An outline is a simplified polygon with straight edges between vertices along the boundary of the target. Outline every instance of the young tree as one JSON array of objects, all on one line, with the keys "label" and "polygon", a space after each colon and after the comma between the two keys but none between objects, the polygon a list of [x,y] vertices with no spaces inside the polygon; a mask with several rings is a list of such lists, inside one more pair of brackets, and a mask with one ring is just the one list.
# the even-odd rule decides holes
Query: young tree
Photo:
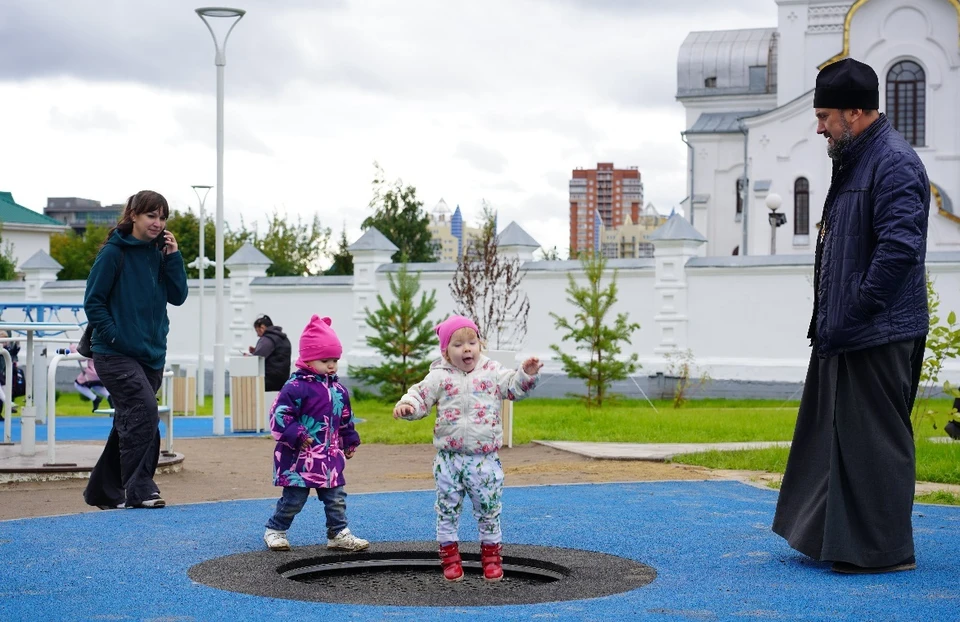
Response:
[{"label": "young tree", "polygon": [[2,244],[3,249],[0,255],[0,281],[10,281],[18,279],[17,266],[14,254],[14,249],[13,244],[9,242],[3,243],[1,235],[0,238],[0,244]]},{"label": "young tree", "polygon": [[573,341],[576,345],[575,350],[589,352],[588,362],[582,362],[558,345],[550,345],[562,360],[563,369],[569,376],[586,380],[587,394],[584,398],[588,406],[602,406],[604,400],[613,397],[609,393],[609,388],[614,381],[625,379],[639,367],[637,354],[633,354],[625,360],[619,360],[623,343],[630,343],[631,334],[640,328],[639,324],[629,322],[627,313],[619,313],[611,324],[607,319],[607,315],[617,300],[616,269],[608,286],[600,286],[607,260],[601,256],[585,256],[580,260],[588,281],[585,287],[578,286],[572,275],[568,275],[567,300],[579,309],[572,321],[553,313],[549,314],[555,319],[556,327],[566,332],[561,341]]},{"label": "young tree", "polygon": [[374,209],[374,214],[363,221],[362,230],[373,226],[398,247],[398,251],[392,257],[392,262],[436,262],[436,249],[429,229],[430,217],[423,209],[423,203],[416,198],[416,188],[410,185],[404,186],[402,180],[398,179],[391,183],[386,183],[383,169],[375,162],[375,174],[373,182],[374,195],[370,202],[369,206]]},{"label": "young tree", "polygon": [[495,349],[505,346],[522,342],[526,334],[530,304],[527,296],[521,288],[524,277],[519,259],[506,257],[497,252],[496,213],[484,202],[482,231],[478,238],[465,243],[464,251],[459,258],[454,276],[449,286],[458,313],[474,320],[488,344]]},{"label": "young tree", "polygon": [[353,259],[352,255],[347,249],[349,245],[347,237],[345,224],[338,244],[337,252],[333,256],[333,264],[323,273],[326,275],[353,275]]},{"label": "young tree", "polygon": [[[940,375],[947,360],[960,357],[960,324],[954,311],[948,311],[945,324],[941,321],[939,309],[940,298],[934,287],[934,283],[927,272],[926,277],[926,285],[929,316],[929,330],[925,344],[925,356],[921,366],[920,384],[912,415],[912,423],[915,430],[924,419],[929,418],[933,421],[934,410],[929,407],[929,401],[933,395],[940,390]],[[945,386],[943,391],[949,394],[951,390],[949,386]],[[935,429],[937,423],[933,423]]]},{"label": "young tree", "polygon": [[381,397],[389,402],[400,398],[410,386],[421,380],[427,374],[431,362],[428,357],[429,351],[437,346],[433,327],[436,323],[427,319],[436,306],[435,291],[420,294],[419,303],[415,299],[420,289],[419,275],[408,273],[406,264],[402,264],[396,275],[387,274],[393,299],[389,304],[378,294],[379,308],[374,311],[366,309],[366,323],[374,333],[366,338],[367,344],[376,349],[383,357],[383,362],[378,366],[351,369],[351,374],[366,382],[378,385]]},{"label": "young tree", "polygon": [[89,222],[83,235],[79,235],[73,230],[63,233],[53,234],[50,238],[50,256],[63,266],[56,277],[61,280],[83,280],[87,279],[95,259],[106,237],[110,227],[105,225],[94,225]]}]

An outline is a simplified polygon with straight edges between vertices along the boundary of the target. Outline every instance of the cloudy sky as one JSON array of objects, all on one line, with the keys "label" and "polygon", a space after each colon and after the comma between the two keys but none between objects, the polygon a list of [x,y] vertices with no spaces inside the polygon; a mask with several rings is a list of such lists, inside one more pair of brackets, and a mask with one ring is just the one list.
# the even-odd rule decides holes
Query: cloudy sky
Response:
[{"label": "cloudy sky", "polygon": [[[678,134],[684,129],[682,105],[675,101],[677,52],[689,31],[775,26],[775,0],[484,0],[239,0],[234,6],[248,10],[231,35],[227,49],[225,117],[225,211],[228,222],[260,223],[275,210],[290,217],[320,215],[322,223],[355,239],[369,210],[374,160],[391,178],[415,185],[428,211],[443,197],[452,207],[459,204],[469,222],[478,218],[483,198],[498,209],[501,228],[514,219],[545,247],[556,246],[565,254],[568,246],[567,183],[571,169],[608,161],[641,169],[647,200],[666,213],[685,197],[686,152]],[[11,191],[18,202],[40,212],[49,196],[78,196],[115,204],[141,188],[163,192],[175,209],[197,208],[191,185],[216,183],[214,41],[193,9],[201,3],[165,0],[0,0],[0,99],[3,103],[0,190]],[[212,213],[216,198],[212,191],[205,208]]]}]

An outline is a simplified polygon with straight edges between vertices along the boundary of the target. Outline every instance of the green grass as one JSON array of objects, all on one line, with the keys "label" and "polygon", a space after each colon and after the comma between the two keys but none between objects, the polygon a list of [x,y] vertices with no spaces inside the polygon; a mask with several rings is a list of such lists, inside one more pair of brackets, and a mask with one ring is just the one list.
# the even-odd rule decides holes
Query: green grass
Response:
[{"label": "green grass", "polygon": [[923,503],[947,505],[960,505],[960,495],[945,491],[935,491],[933,492],[916,495],[915,500],[918,503]]},{"label": "green grass", "polygon": [[[789,449],[776,447],[756,450],[746,450],[722,452],[714,451],[676,456],[673,462],[719,469],[764,471],[782,474],[785,469]],[[916,458],[916,477],[918,481],[953,484],[960,484],[960,442],[936,443],[920,438],[917,443]]]},{"label": "green grass", "polygon": [[[623,400],[601,409],[588,409],[575,399],[529,399],[514,404],[514,444],[524,444],[534,440],[556,440],[602,442],[721,442],[773,440],[791,440],[795,422],[797,402],[749,400],[711,400],[693,401],[681,409],[674,409],[669,401],[654,401],[657,412],[644,400]],[[358,416],[366,420],[362,429],[365,441],[397,444],[428,443],[432,441],[433,414],[417,422],[397,421],[392,418],[392,405],[373,400],[354,401],[354,409]]]}]

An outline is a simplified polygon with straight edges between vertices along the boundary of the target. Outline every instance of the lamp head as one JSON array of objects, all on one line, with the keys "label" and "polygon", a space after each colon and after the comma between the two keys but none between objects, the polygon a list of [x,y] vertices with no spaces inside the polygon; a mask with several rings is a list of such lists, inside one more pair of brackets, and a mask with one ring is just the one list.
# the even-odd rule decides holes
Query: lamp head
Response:
[{"label": "lamp head", "polygon": [[766,206],[772,211],[779,209],[782,204],[782,198],[777,193],[771,193],[766,196],[765,202]]}]

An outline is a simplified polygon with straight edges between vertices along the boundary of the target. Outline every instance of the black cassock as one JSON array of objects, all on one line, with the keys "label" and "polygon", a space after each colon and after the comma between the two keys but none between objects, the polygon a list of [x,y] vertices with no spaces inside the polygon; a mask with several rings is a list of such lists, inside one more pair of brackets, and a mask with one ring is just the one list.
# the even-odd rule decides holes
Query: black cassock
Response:
[{"label": "black cassock", "polygon": [[812,558],[824,561],[842,561],[865,567],[895,565],[914,554],[911,517],[915,487],[915,450],[910,415],[918,389],[925,338],[891,343],[822,359],[813,352],[801,400],[796,427],[773,521],[773,531],[786,539],[791,547]]}]

